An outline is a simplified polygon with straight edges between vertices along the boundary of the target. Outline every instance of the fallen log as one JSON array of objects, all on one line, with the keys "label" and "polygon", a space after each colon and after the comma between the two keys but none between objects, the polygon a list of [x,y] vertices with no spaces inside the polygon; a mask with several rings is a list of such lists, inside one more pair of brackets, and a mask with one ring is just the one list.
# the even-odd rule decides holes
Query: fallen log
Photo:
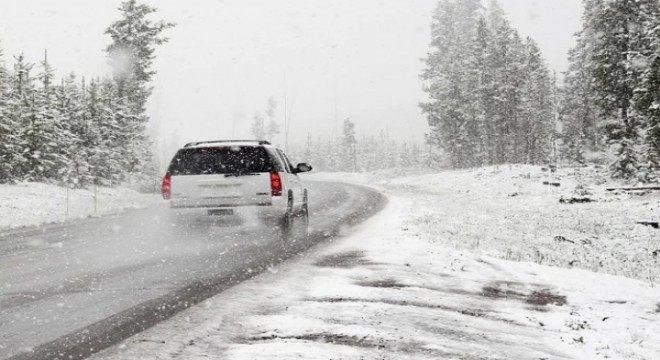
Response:
[{"label": "fallen log", "polygon": [[648,226],[656,229],[660,229],[660,223],[658,222],[638,222],[636,223],[644,226]]},{"label": "fallen log", "polygon": [[626,187],[610,188],[606,188],[606,191],[641,191],[656,190],[660,190],[660,186],[643,186],[641,187]]},{"label": "fallen log", "polygon": [[594,202],[596,201],[592,199],[587,197],[571,197],[569,198],[561,197],[559,201],[562,204],[566,204],[585,203],[589,203]]}]

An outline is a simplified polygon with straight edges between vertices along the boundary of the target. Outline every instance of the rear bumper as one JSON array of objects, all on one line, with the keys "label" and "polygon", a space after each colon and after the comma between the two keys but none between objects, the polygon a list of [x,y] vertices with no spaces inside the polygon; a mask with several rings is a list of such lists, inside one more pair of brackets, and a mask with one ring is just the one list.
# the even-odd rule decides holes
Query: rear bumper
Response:
[{"label": "rear bumper", "polygon": [[193,203],[174,201],[176,200],[170,200],[170,208],[180,209],[184,209],[205,208],[205,209],[212,208],[232,208],[255,207],[270,207],[274,205],[271,203],[247,204],[214,204],[210,202],[207,203],[203,202],[197,202]]},{"label": "rear bumper", "polygon": [[232,210],[234,216],[245,217],[274,218],[284,216],[287,209],[286,199],[282,198],[273,198],[270,202],[266,203],[248,204],[215,204],[210,201],[203,201],[189,202],[174,199],[170,200],[170,207],[172,211],[176,215],[186,216],[191,215],[208,215],[209,210],[222,209]]}]

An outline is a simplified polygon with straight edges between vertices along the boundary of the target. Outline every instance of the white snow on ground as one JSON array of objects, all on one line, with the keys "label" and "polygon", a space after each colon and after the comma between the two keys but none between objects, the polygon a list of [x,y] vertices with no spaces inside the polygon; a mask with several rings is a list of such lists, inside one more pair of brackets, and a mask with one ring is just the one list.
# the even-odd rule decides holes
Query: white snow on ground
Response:
[{"label": "white snow on ground", "polygon": [[[386,172],[363,174],[316,174],[316,179],[330,179],[378,185],[413,200],[415,209],[406,220],[407,225],[418,228],[418,234],[428,240],[441,245],[509,260],[528,261],[556,266],[585,269],[644,280],[654,284],[660,280],[660,231],[637,222],[660,222],[660,192],[608,192],[605,188],[622,186],[609,181],[593,168],[564,168],[552,173],[535,166],[501,166],[459,171],[449,171],[437,174],[393,178]],[[559,203],[562,198],[566,200],[587,198],[595,202],[580,204]],[[544,185],[544,182],[560,184],[560,186]]]},{"label": "white snow on ground", "polygon": [[144,194],[125,188],[109,188],[99,187],[96,191],[96,202],[94,189],[68,189],[45,183],[20,183],[14,185],[0,184],[0,231],[16,228],[61,222],[93,216],[105,215],[132,208],[142,208],[158,202],[160,197],[153,194]]},{"label": "white snow on ground", "polygon": [[[592,204],[558,205],[558,198],[581,180],[581,176],[549,175],[531,166],[463,171],[382,181],[380,174],[314,176],[318,179],[338,178],[345,181],[374,183],[391,198],[386,209],[339,240],[315,247],[311,251],[233,288],[91,358],[98,359],[485,359],[660,359],[660,292],[652,282],[593,272],[592,270],[611,272],[625,262],[615,259],[611,265],[584,269],[567,269],[559,256],[567,256],[587,247],[580,239],[602,240],[588,254],[608,259],[607,252],[633,257],[635,247],[625,242],[637,240],[656,235],[626,222],[643,215],[654,217],[658,197],[649,193],[642,200],[625,195],[613,195],[614,200]],[[538,181],[550,176],[561,177],[561,187],[538,185]],[[536,248],[550,261],[523,262],[502,259],[532,260]],[[577,242],[554,241],[555,233]],[[656,204],[652,211],[646,202]]]}]

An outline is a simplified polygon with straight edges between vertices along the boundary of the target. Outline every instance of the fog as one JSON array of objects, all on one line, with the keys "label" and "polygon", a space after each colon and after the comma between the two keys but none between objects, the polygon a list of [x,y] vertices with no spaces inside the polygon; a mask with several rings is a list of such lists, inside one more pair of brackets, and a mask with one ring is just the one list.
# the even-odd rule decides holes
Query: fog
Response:
[{"label": "fog", "polygon": [[[474,29],[477,21],[467,21],[436,37],[437,48],[429,49],[432,11],[438,0],[139,0],[159,9],[153,18],[177,24],[163,34],[170,40],[156,48],[152,95],[147,102],[148,130],[162,169],[185,143],[166,171],[155,171],[142,126],[145,72],[128,61],[115,61],[111,70],[104,49],[111,42],[104,29],[119,18],[120,0],[4,0],[0,12],[0,46],[8,69],[22,52],[37,76],[45,55],[59,78],[74,72],[79,78],[54,96],[48,75],[33,89],[20,71],[12,71],[8,88],[0,91],[0,253],[0,359],[84,358],[106,348],[108,358],[199,358],[211,355],[242,359],[235,349],[247,348],[273,358],[294,346],[297,354],[319,359],[318,350],[354,352],[331,357],[358,358],[357,353],[425,358],[560,357],[570,354],[655,351],[660,340],[622,336],[620,329],[654,329],[648,313],[660,313],[653,264],[657,265],[656,205],[646,197],[652,188],[637,188],[644,195],[606,187],[604,161],[589,160],[583,107],[567,107],[573,116],[561,120],[577,129],[557,141],[557,104],[552,76],[538,59],[536,47],[513,36],[497,17],[483,28],[499,36],[474,36],[456,29]],[[581,0],[500,0],[513,28],[537,41],[550,69],[561,79],[581,16]],[[423,57],[440,48],[450,50],[433,53],[437,72],[427,78],[435,104],[424,109],[434,121],[433,138],[446,147],[421,146],[429,127],[418,103],[428,101],[422,87]],[[258,142],[204,140],[251,139],[254,114],[276,121],[281,129],[272,146]],[[132,64],[128,92],[118,80],[98,90],[87,81],[127,69]],[[634,277],[651,282],[602,287],[585,285],[612,283],[614,277],[588,277],[578,269]],[[124,356],[140,346],[153,346],[150,356]],[[119,40],[113,58],[127,60],[125,43]],[[600,166],[562,168],[568,161],[583,164],[586,159]],[[158,323],[168,329],[161,334],[143,333]],[[620,151],[623,166],[632,168],[628,152]],[[573,277],[543,266],[568,267]],[[453,22],[448,10],[435,21]],[[608,316],[625,307],[631,316]],[[572,99],[573,92],[563,91],[561,100]],[[595,332],[588,324],[605,324]]]},{"label": "fog", "polygon": [[[347,117],[355,122],[357,134],[376,134],[382,131],[399,140],[421,142],[428,127],[417,105],[424,97],[418,75],[423,67],[422,59],[428,50],[431,12],[436,0],[399,1],[367,0],[355,1],[343,0],[321,1],[297,0],[278,1],[260,0],[202,0],[191,2],[146,0],[160,10],[154,18],[175,22],[177,26],[165,33],[171,40],[158,49],[154,66],[157,71],[149,111],[152,120],[151,131],[161,151],[161,157],[167,159],[184,142],[196,140],[234,138],[251,138],[250,123],[255,112],[265,112],[269,96],[278,102],[276,117],[283,131],[285,111],[291,120],[289,141],[301,143],[308,134],[314,137],[326,137],[341,132],[340,122]],[[85,1],[5,0],[0,15],[0,44],[8,61],[23,51],[29,61],[36,63],[43,58],[43,50],[48,48],[48,57],[60,76],[71,72],[90,78],[109,73],[103,49],[110,42],[103,30],[118,17],[118,0]],[[579,29],[581,5],[578,0],[545,1],[501,0],[511,22],[524,36],[529,35],[538,41],[551,68],[562,72],[566,67],[566,52],[573,44],[571,35]],[[284,145],[283,133],[275,142]]]}]

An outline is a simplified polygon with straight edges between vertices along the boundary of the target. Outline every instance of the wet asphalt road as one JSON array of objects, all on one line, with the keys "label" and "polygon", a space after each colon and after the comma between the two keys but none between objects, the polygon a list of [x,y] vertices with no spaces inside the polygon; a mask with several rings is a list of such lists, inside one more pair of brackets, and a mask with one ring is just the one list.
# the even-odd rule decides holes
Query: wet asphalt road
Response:
[{"label": "wet asphalt road", "polygon": [[379,211],[386,203],[385,196],[365,188],[342,184],[309,182],[310,200],[310,235],[305,235],[300,231],[285,237],[270,226],[247,221],[241,224],[232,221],[212,220],[204,216],[173,224],[166,204],[109,217],[90,219],[63,226],[50,226],[21,233],[0,236],[0,359],[57,359],[82,358],[124,339],[261,272],[314,245],[335,236],[343,226],[356,224]]}]

